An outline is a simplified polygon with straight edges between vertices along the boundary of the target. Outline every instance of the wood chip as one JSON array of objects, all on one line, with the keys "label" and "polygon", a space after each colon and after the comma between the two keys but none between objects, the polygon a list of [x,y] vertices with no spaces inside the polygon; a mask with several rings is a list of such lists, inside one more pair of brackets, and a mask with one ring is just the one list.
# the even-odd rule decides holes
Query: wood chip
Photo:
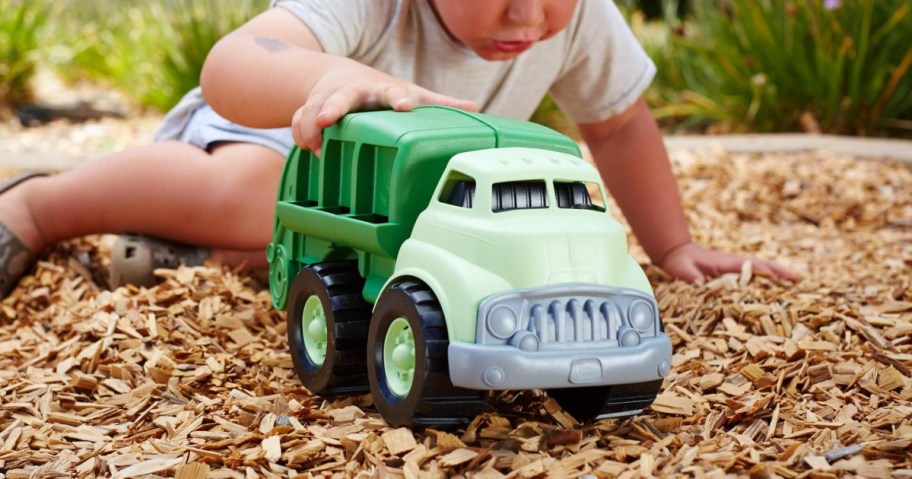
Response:
[{"label": "wood chip", "polygon": [[[912,170],[902,165],[808,152],[785,155],[732,155],[715,150],[701,153],[678,151],[671,156],[695,240],[711,248],[775,260],[803,275],[798,283],[775,281],[761,275],[755,263],[697,286],[672,280],[651,265],[647,267],[673,347],[672,367],[654,404],[636,416],[579,424],[552,398],[538,391],[493,392],[486,410],[465,427],[449,431],[391,428],[380,418],[368,395],[315,397],[296,378],[287,346],[285,314],[273,310],[267,289],[243,273],[209,266],[160,271],[162,283],[152,288],[104,289],[112,237],[87,237],[52,247],[0,307],[0,469],[7,479],[42,477],[157,477],[200,478],[353,477],[464,478],[661,477],[668,475],[709,478],[728,475],[786,479],[856,477],[912,478],[912,376],[912,226]],[[631,235],[631,251],[640,262],[646,257]]]},{"label": "wood chip", "polygon": [[439,458],[440,464],[446,467],[450,467],[465,463],[475,458],[478,454],[476,451],[463,448],[459,448]]},{"label": "wood chip", "polygon": [[281,442],[281,438],[278,436],[270,436],[263,440],[262,447],[265,452],[265,458],[270,462],[278,462],[282,455]]},{"label": "wood chip", "polygon": [[210,469],[209,465],[202,463],[196,463],[192,464],[187,464],[179,466],[176,470],[175,479],[206,479],[209,473]]},{"label": "wood chip", "polygon": [[652,409],[658,412],[688,416],[693,415],[693,402],[688,398],[671,395],[666,393],[663,393],[658,395],[656,399],[652,405]]},{"label": "wood chip", "polygon": [[389,452],[393,455],[398,455],[404,452],[410,451],[416,447],[417,443],[411,431],[406,428],[398,428],[384,433],[381,437]]}]

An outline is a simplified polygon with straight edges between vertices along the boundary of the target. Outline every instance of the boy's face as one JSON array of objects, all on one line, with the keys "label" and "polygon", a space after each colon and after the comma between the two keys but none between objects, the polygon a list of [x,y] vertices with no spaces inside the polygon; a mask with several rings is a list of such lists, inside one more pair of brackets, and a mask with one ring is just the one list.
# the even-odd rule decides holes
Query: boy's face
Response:
[{"label": "boy's face", "polygon": [[508,60],[514,58],[531,47],[537,42],[551,37],[566,27],[573,15],[577,0],[431,0],[439,19],[451,37],[466,45],[481,57],[487,60]]}]

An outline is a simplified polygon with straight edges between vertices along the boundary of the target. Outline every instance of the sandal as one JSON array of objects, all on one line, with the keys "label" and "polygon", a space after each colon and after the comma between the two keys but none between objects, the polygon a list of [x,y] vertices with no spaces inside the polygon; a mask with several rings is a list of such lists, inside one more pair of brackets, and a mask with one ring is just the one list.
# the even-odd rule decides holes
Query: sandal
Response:
[{"label": "sandal", "polygon": [[165,240],[149,236],[128,234],[120,236],[113,246],[111,253],[110,284],[112,289],[128,284],[146,287],[154,286],[158,281],[154,273],[158,268],[173,269],[181,265],[190,266],[198,266],[211,257],[211,251],[207,248]]},{"label": "sandal", "polygon": [[[0,222],[0,299],[7,297],[17,284],[23,275],[35,264],[38,254],[23,243],[19,237],[5,225]],[[49,176],[51,171],[25,171],[7,180],[0,183],[0,195],[27,180],[38,177]]]}]

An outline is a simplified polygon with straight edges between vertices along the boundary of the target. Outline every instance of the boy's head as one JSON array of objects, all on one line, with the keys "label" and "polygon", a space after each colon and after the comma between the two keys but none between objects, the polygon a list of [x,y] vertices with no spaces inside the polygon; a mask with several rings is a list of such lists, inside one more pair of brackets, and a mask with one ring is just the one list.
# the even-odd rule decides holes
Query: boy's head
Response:
[{"label": "boy's head", "polygon": [[430,0],[440,21],[449,35],[470,48],[481,57],[487,60],[508,60],[514,58],[537,42],[551,37],[566,27],[572,18],[577,0]]}]

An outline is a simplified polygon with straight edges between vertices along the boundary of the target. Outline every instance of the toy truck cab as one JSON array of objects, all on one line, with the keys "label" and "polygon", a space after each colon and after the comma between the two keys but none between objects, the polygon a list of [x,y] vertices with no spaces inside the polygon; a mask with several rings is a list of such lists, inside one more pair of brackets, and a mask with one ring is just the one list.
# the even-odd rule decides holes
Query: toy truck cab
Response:
[{"label": "toy truck cab", "polygon": [[305,385],[316,394],[340,394],[370,389],[379,412],[391,425],[454,425],[464,423],[480,411],[485,390],[542,388],[578,419],[635,414],[651,403],[670,367],[671,351],[652,291],[641,268],[628,256],[625,231],[599,203],[606,193],[596,170],[581,158],[574,142],[540,126],[431,106],[408,113],[378,112],[349,115],[340,127],[327,130],[322,161],[292,152],[280,187],[275,235],[267,251],[271,262],[271,289],[276,307],[288,307],[288,331],[294,366]]}]

